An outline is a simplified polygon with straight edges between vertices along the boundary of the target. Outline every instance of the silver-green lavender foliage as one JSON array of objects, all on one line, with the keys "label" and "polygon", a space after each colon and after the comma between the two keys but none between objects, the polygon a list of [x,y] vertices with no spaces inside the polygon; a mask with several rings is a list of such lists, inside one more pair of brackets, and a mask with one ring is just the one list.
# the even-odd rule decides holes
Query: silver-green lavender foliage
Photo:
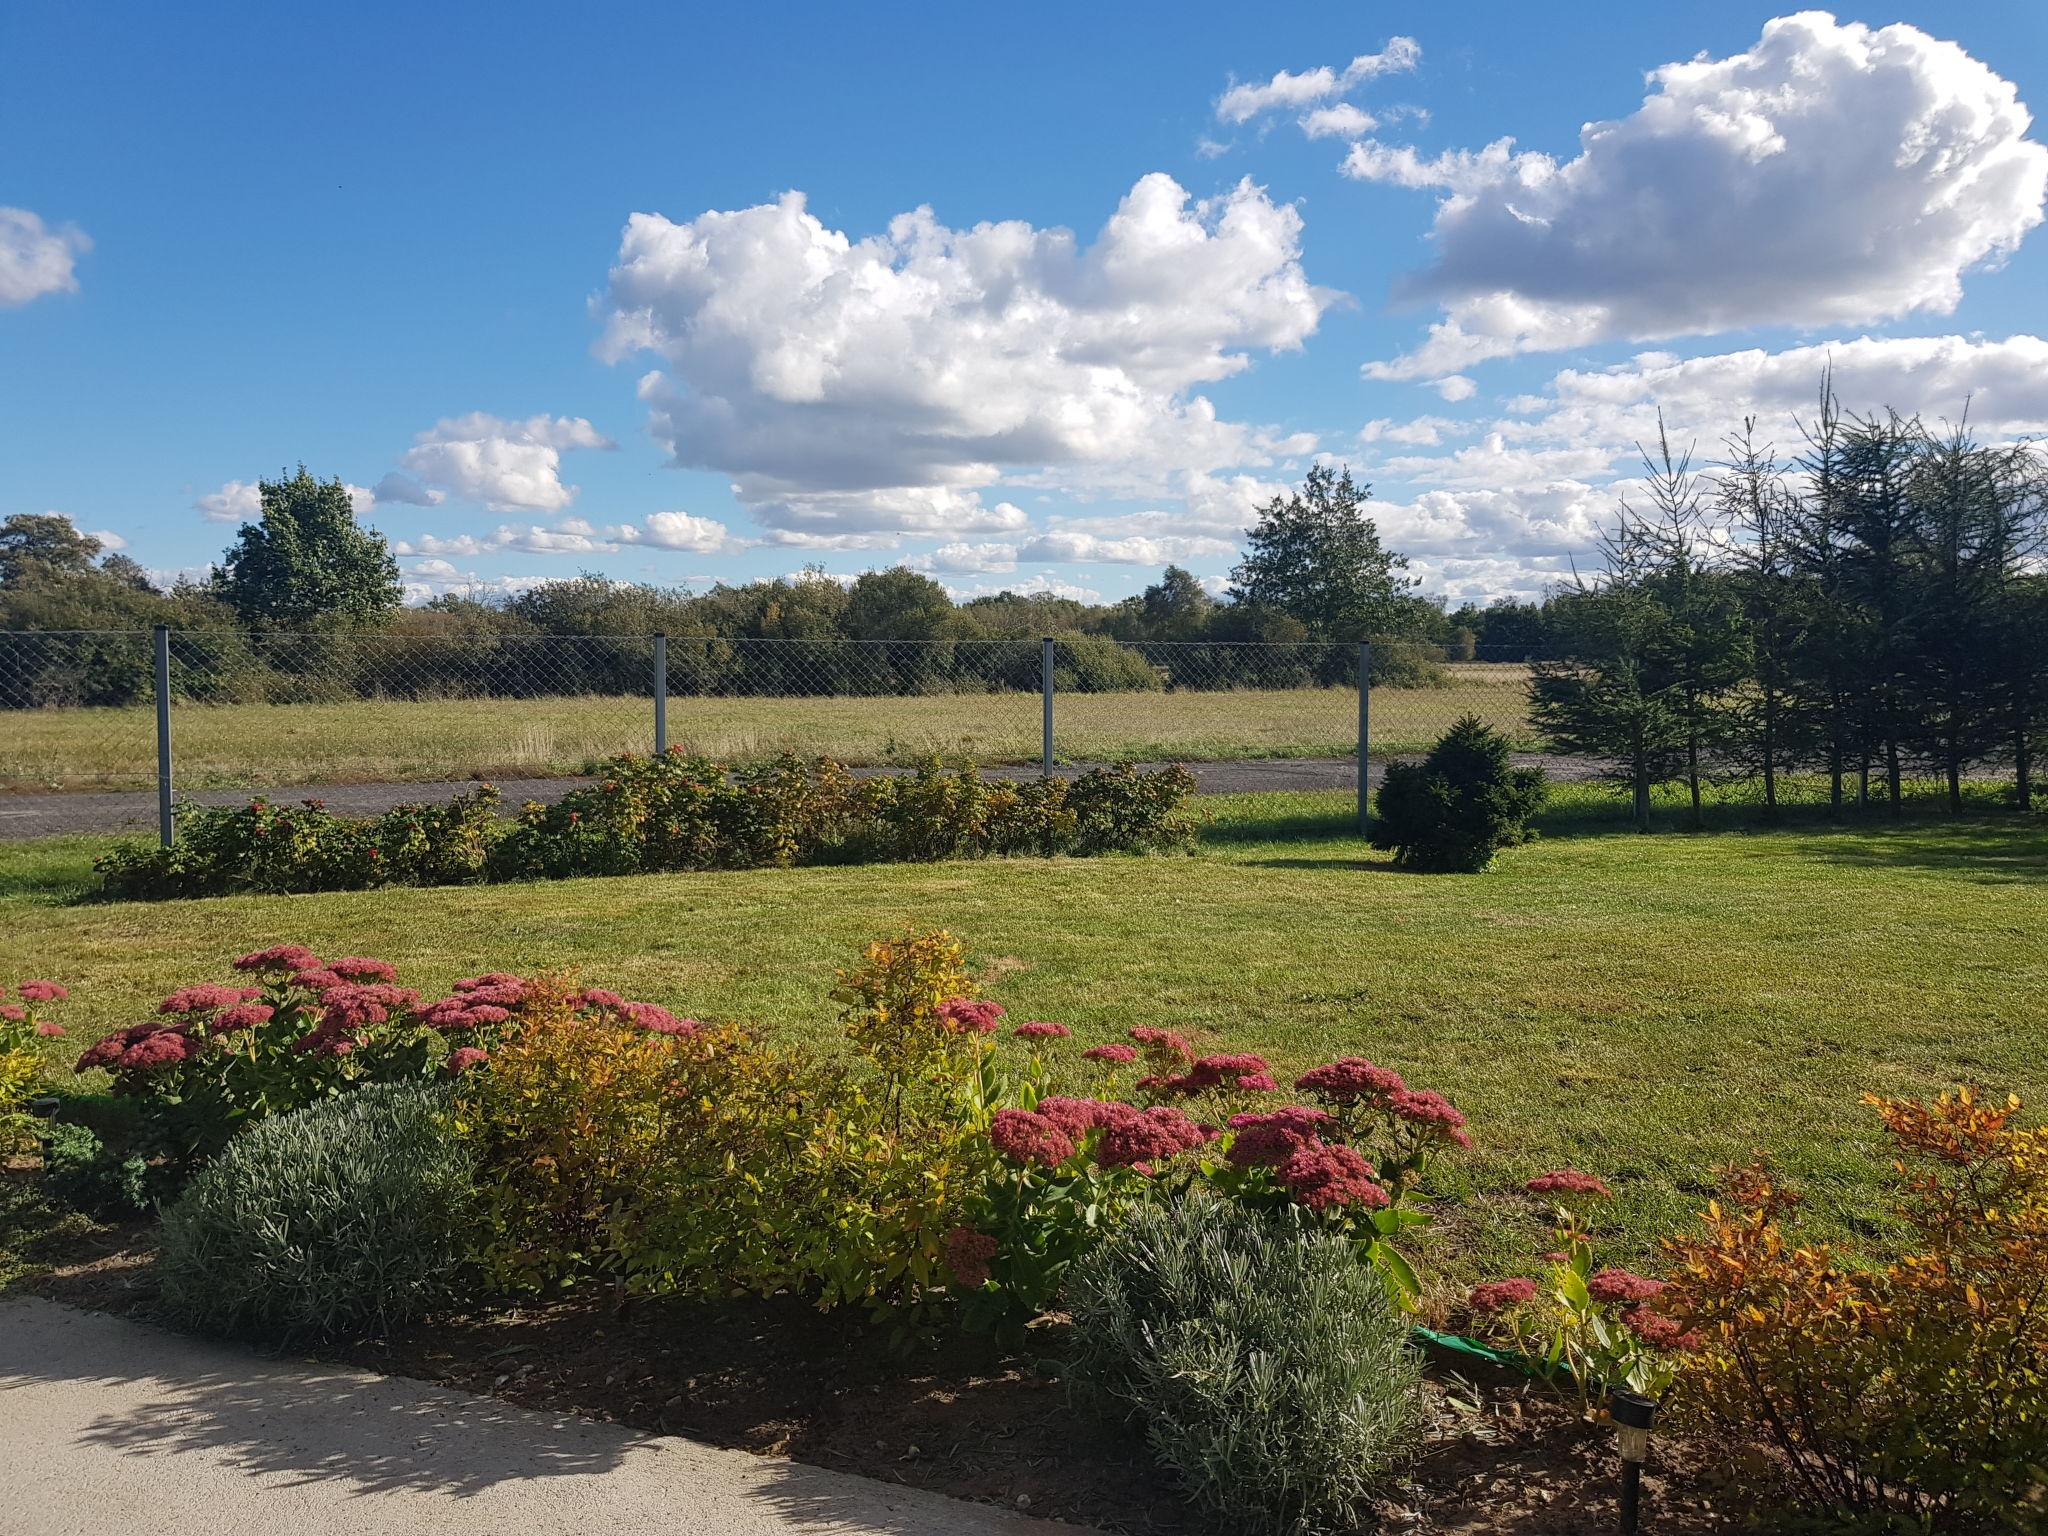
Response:
[{"label": "silver-green lavender foliage", "polygon": [[1349,1530],[1400,1471],[1420,1437],[1420,1365],[1405,1324],[1376,1274],[1341,1239],[1302,1232],[1218,1201],[1142,1206],[1116,1236],[1078,1262],[1068,1291],[1075,1344],[1069,1379],[1100,1411],[1132,1422],[1193,1504],[1230,1532],[1300,1533]]},{"label": "silver-green lavender foliage", "polygon": [[175,1320],[201,1331],[280,1340],[381,1334],[455,1298],[452,1285],[465,1262],[474,1196],[474,1158],[453,1131],[446,1086],[381,1083],[255,1124],[206,1166],[164,1216],[160,1268],[163,1305]]}]

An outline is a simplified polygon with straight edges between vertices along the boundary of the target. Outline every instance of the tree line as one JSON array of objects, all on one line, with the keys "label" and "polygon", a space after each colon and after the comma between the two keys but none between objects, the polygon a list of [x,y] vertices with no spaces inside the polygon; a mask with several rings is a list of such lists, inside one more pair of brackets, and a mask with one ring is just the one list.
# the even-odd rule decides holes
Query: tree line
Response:
[{"label": "tree line", "polygon": [[1623,502],[1603,544],[1601,569],[1568,582],[1535,611],[1501,615],[1540,637],[1530,690],[1534,720],[1561,751],[1604,758],[1631,790],[1637,822],[1647,824],[1652,786],[1682,782],[1697,824],[1704,782],[1721,773],[1758,779],[1767,815],[1777,813],[1790,774],[1823,775],[1831,808],[1901,805],[1907,776],[1928,771],[1942,779],[1951,809],[1962,809],[1964,778],[1994,763],[2012,772],[2018,804],[2032,806],[2034,768],[2048,724],[2048,572],[2042,568],[2048,476],[2034,444],[1982,444],[1964,422],[1936,427],[1896,412],[1845,414],[1826,381],[1794,453],[1783,458],[1748,418],[1727,436],[1721,461],[1703,473],[1662,434],[1645,455],[1641,498]]},{"label": "tree line", "polygon": [[1342,685],[1355,681],[1357,638],[1381,639],[1380,676],[1411,681],[1426,673],[1425,653],[1457,639],[1440,606],[1415,594],[1404,556],[1385,548],[1367,511],[1370,489],[1323,465],[1264,508],[1227,590],[1219,595],[1176,565],[1137,595],[1109,605],[1009,591],[958,602],[931,576],[897,565],[842,582],[813,569],[791,578],[716,585],[700,592],[583,574],[500,597],[450,594],[407,608],[397,565],[381,535],[357,523],[341,480],[319,481],[303,469],[259,484],[260,507],[207,577],[158,589],[140,566],[54,515],[16,515],[0,526],[0,632],[21,632],[0,644],[0,705],[124,704],[150,696],[150,660],[136,633],[159,623],[172,627],[174,686],[183,697],[224,701],[646,692],[652,635],[669,636],[670,688],[680,692],[819,695],[1039,688],[1039,638],[1056,638],[1056,685],[1074,690]]}]

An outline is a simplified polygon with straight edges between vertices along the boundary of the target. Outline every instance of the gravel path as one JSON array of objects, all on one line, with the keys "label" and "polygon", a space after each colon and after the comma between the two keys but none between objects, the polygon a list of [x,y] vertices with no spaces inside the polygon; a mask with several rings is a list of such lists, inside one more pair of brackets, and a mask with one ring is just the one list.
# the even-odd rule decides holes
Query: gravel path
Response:
[{"label": "gravel path", "polygon": [[[0,795],[0,843],[64,834],[150,831],[157,825],[157,802],[153,791],[119,791]],[[445,801],[476,786],[474,781],[428,782],[303,786],[197,791],[178,798],[208,805],[237,805],[259,791],[277,802],[316,797],[337,813],[374,816],[400,803]],[[1349,758],[1306,758],[1189,763],[1203,793],[1356,789],[1356,762]],[[494,780],[508,806],[530,799],[549,803],[588,780],[572,777]],[[1538,754],[1518,754],[1517,763],[1543,767],[1553,780],[1574,781],[1593,777],[1599,766],[1586,760]],[[1039,774],[1035,766],[997,766],[982,770],[989,779],[1031,778]],[[1055,773],[1073,778],[1091,765],[1060,765]],[[869,767],[856,773],[890,773],[908,770]]]}]

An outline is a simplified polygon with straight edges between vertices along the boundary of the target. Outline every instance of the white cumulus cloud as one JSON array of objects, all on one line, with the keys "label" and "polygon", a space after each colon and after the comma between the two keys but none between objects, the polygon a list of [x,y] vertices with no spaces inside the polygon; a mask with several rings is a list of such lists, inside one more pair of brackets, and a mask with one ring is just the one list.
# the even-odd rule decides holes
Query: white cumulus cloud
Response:
[{"label": "white cumulus cloud", "polygon": [[903,536],[967,537],[1024,532],[1028,520],[1010,504],[986,505],[981,492],[1018,471],[1166,478],[1269,462],[1275,435],[1220,419],[1198,386],[1242,373],[1255,351],[1299,348],[1336,295],[1309,282],[1299,262],[1301,216],[1248,181],[1213,199],[1196,200],[1168,176],[1152,173],[1136,183],[1091,245],[1066,230],[1010,221],[952,230],[924,207],[893,219],[885,234],[857,240],[811,215],[802,194],[681,223],[643,212],[629,220],[609,283],[610,316],[600,353],[615,360],[650,351],[665,365],[640,381],[654,435],[679,465],[720,469],[772,540],[820,548],[887,547]]},{"label": "white cumulus cloud", "polygon": [[1624,119],[1587,125],[1572,160],[1514,149],[1512,141],[1430,157],[1368,140],[1353,146],[1344,169],[1358,177],[1444,191],[1433,225],[1434,263],[1399,286],[1396,296],[1439,303],[1446,314],[1414,353],[1367,368],[1374,378],[1435,378],[1492,357],[1619,339],[1656,339],[1771,324],[1819,327],[1954,309],[1965,271],[2003,258],[2041,220],[2048,187],[2048,148],[2026,137],[2032,120],[2012,84],[1957,46],[1904,23],[1876,29],[1811,11],[1767,22],[1753,47],[1724,59],[1699,58],[1654,69],[1643,106]]},{"label": "white cumulus cloud", "polygon": [[18,307],[48,294],[78,291],[75,267],[77,258],[91,249],[92,242],[82,231],[71,225],[49,226],[32,210],[0,205],[0,307]]},{"label": "white cumulus cloud", "polygon": [[606,529],[608,536],[623,545],[634,545],[699,554],[724,553],[739,547],[726,525],[718,521],[681,511],[663,511],[650,514],[639,523],[614,526]]},{"label": "white cumulus cloud", "polygon": [[[415,486],[430,487],[464,500],[483,502],[491,511],[560,511],[572,504],[578,489],[561,481],[561,455],[572,449],[609,449],[615,445],[585,419],[539,415],[516,422],[480,411],[444,419],[420,435],[398,461]],[[378,488],[386,499],[432,505],[434,500],[418,501],[405,480],[388,475]]]}]

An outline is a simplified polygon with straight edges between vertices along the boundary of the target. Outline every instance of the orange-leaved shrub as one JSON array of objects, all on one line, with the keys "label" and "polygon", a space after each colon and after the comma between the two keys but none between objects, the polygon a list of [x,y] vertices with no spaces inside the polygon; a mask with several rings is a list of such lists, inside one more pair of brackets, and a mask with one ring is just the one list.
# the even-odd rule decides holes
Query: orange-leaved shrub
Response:
[{"label": "orange-leaved shrub", "polygon": [[1921,1529],[2034,1531],[2048,1527],[2048,1132],[2018,1125],[2019,1099],[1991,1104],[1962,1088],[1929,1102],[1868,1098],[1898,1149],[1896,1214],[1909,1238],[1901,1255],[1884,1263],[1801,1242],[1789,1224],[1797,1201],[1762,1163],[1729,1171],[1724,1197],[1707,1207],[1704,1233],[1670,1243],[1671,1283],[1658,1302],[1661,1311],[1702,1336],[1679,1385],[1692,1412],[1711,1425],[1768,1438],[1780,1449],[1810,1503],[1834,1513]]}]

